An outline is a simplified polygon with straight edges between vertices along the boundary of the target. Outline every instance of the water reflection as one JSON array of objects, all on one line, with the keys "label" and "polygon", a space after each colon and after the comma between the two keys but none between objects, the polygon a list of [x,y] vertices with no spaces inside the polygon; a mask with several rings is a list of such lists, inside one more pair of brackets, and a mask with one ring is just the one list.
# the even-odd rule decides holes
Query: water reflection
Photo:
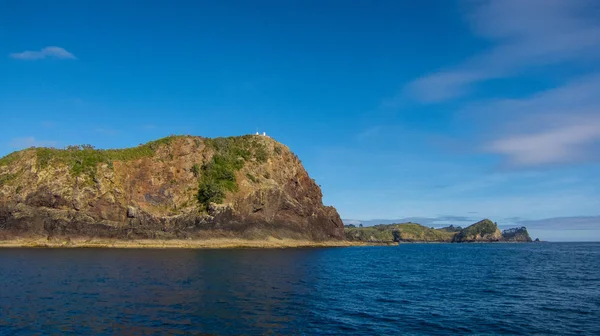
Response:
[{"label": "water reflection", "polygon": [[[303,316],[299,311],[306,309],[301,299],[307,295],[310,287],[298,285],[312,282],[312,274],[306,269],[318,259],[319,250],[256,250],[31,250],[2,250],[0,262],[7,271],[0,276],[1,286],[2,314],[0,324],[13,325],[19,330],[39,330],[56,327],[62,331],[101,333],[173,332],[200,330],[210,333],[266,333],[277,330],[293,332],[298,325],[297,316]],[[35,325],[23,324],[27,321],[34,321]]]}]

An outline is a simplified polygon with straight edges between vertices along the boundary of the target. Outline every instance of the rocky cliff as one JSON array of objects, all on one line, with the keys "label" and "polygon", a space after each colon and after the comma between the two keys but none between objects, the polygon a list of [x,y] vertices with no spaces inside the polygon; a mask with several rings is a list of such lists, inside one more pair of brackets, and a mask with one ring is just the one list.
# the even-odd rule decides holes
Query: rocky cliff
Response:
[{"label": "rocky cliff", "polygon": [[55,237],[147,239],[234,237],[256,239],[268,237],[322,240],[343,238],[343,223],[334,207],[323,206],[321,189],[309,176],[297,156],[285,146],[268,137],[250,135],[237,137],[211,139],[191,136],[172,136],[132,148],[117,150],[98,150],[88,146],[72,146],[63,150],[48,148],[32,148],[10,154],[0,160],[0,239],[11,239],[17,237]]},{"label": "rocky cliff", "polygon": [[500,231],[495,223],[488,219],[485,219],[475,223],[460,231],[453,237],[453,242],[493,242],[502,240],[502,235]]},{"label": "rocky cliff", "polygon": [[526,228],[527,227],[520,227],[518,228],[513,228],[502,231],[502,236],[504,241],[517,242],[532,242],[532,239],[529,234]]}]

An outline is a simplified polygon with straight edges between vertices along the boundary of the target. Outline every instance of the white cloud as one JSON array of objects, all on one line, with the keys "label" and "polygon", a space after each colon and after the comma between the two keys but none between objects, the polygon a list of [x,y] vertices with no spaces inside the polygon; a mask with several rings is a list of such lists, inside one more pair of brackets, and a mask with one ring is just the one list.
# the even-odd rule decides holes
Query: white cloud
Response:
[{"label": "white cloud", "polygon": [[600,75],[595,75],[573,81],[557,88],[538,93],[530,97],[519,99],[507,99],[488,102],[471,110],[471,115],[479,115],[483,118],[489,118],[492,114],[498,116],[498,120],[491,121],[495,128],[500,130],[493,138],[485,143],[483,147],[484,151],[503,155],[510,166],[517,167],[586,161],[597,159],[600,154],[594,144],[600,144],[600,97],[597,93],[600,88]]},{"label": "white cloud", "polygon": [[600,140],[600,118],[596,118],[588,121],[583,120],[579,123],[565,125],[554,129],[546,130],[531,134],[520,134],[512,135],[499,139],[495,140],[488,145],[486,149],[491,152],[505,155],[508,159],[509,164],[515,166],[533,166],[547,164],[562,163],[585,160],[592,154],[588,153],[585,146]]},{"label": "white cloud", "polygon": [[527,226],[529,228],[560,230],[596,230],[600,229],[600,216],[574,216],[572,217],[559,217],[540,219],[533,220],[527,219],[518,219],[515,224]]},{"label": "white cloud", "polygon": [[15,138],[10,141],[9,146],[16,149],[22,149],[32,147],[54,147],[57,145],[57,141],[38,140],[33,137],[22,137],[18,138]]},{"label": "white cloud", "polygon": [[541,66],[588,59],[596,59],[600,54],[600,22],[594,16],[600,9],[594,0],[486,0],[477,2],[466,17],[475,34],[490,40],[494,43],[493,47],[474,56],[457,66],[419,78],[406,86],[404,93],[426,103],[439,102],[466,95],[473,84],[491,79],[509,77],[524,69]]},{"label": "white cloud", "polygon": [[12,58],[22,60],[35,60],[48,58],[63,59],[77,59],[74,55],[63,48],[54,46],[49,46],[37,51],[26,51],[18,53],[11,53],[9,56]]}]

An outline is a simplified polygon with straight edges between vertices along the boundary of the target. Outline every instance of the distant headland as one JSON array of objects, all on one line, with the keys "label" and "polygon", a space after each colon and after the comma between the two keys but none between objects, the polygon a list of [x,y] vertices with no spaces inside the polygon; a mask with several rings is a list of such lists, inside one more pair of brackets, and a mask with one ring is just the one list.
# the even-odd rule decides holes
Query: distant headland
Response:
[{"label": "distant headland", "polygon": [[349,241],[366,242],[395,242],[399,243],[406,242],[451,242],[455,243],[476,242],[532,242],[526,227],[514,228],[500,231],[497,224],[488,219],[484,219],[465,228],[451,225],[447,227],[437,229],[424,226],[416,223],[384,224],[366,227],[357,227],[354,225],[345,225],[345,236]]}]

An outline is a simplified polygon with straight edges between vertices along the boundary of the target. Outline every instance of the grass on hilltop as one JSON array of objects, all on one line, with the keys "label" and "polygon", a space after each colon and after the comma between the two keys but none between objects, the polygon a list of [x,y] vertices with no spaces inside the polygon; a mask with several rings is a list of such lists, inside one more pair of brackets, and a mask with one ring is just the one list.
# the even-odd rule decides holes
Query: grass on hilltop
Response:
[{"label": "grass on hilltop", "polygon": [[[115,161],[129,161],[152,156],[161,145],[169,144],[176,138],[181,136],[170,136],[135,147],[122,149],[97,149],[90,145],[85,145],[69,146],[64,149],[41,147],[34,147],[27,150],[34,150],[36,155],[38,168],[42,169],[51,164],[66,164],[70,169],[71,174],[78,176],[84,174],[94,178],[96,171],[97,164],[105,163],[111,165]],[[20,158],[25,151],[18,151],[10,154],[0,159],[0,166],[6,166],[11,164]]]},{"label": "grass on hilltop", "polygon": [[430,228],[416,223],[403,223],[401,224],[377,225],[369,227],[356,228],[346,227],[345,232],[346,238],[353,241],[372,241],[387,242],[396,240],[405,241],[450,241],[455,234],[454,232],[450,232],[443,230]]},{"label": "grass on hilltop", "polygon": [[462,230],[459,234],[463,237],[468,237],[480,235],[481,236],[494,234],[497,229],[497,225],[489,219],[484,219]]}]

